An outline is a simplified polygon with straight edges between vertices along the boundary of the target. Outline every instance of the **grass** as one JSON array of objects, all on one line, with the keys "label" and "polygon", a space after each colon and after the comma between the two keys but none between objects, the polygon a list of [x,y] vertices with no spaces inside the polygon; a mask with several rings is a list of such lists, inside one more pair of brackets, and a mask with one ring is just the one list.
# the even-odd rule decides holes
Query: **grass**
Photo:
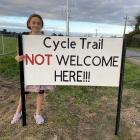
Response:
[{"label": "grass", "polygon": [[130,88],[140,90],[140,85],[139,87],[140,83],[140,66],[132,63],[132,62],[127,61],[125,65],[125,71],[124,80],[124,84],[125,88],[130,89]]},{"label": "grass", "polygon": [[16,63],[15,58],[16,54],[12,55],[0,56],[0,76],[6,78],[11,78],[9,79],[14,78],[12,79],[16,78],[15,79],[18,77],[19,73],[19,66],[17,62]]},{"label": "grass", "polygon": [[[15,53],[7,55],[0,55],[0,75],[1,77],[10,78],[17,78],[17,77],[19,74],[19,68],[18,64],[15,60],[16,53],[17,47],[17,38],[13,37],[3,37],[4,47],[4,53],[6,53],[15,52]],[[2,42],[1,40],[0,49],[0,54],[3,54],[2,47]]]},{"label": "grass", "polygon": [[2,40],[0,35],[0,55],[3,51],[3,45],[4,43],[4,53],[8,53],[11,52],[16,51],[17,45],[17,38],[13,37],[3,37],[3,44],[2,45]]},{"label": "grass", "polygon": [[[22,127],[20,123],[12,127],[9,123],[12,117],[18,102],[19,94],[19,80],[18,82],[19,70],[18,64],[14,58],[16,54],[12,54],[14,55],[0,56],[0,108],[0,140],[5,139],[10,140],[12,136],[14,140],[15,139],[45,140],[50,140],[54,139],[67,140],[136,140],[139,135],[139,124],[131,125],[131,121],[127,121],[127,119],[134,120],[133,116],[136,118],[135,120],[139,119],[139,114],[140,108],[135,106],[139,106],[140,94],[139,89],[140,91],[140,66],[134,64],[126,60],[125,68],[124,83],[124,91],[122,105],[122,114],[120,126],[120,132],[119,136],[114,136],[115,123],[117,100],[117,94],[118,88],[104,87],[73,86],[57,86],[57,89],[53,92],[45,92],[45,98],[44,105],[42,113],[47,117],[47,123],[41,126],[37,126],[34,122],[32,115],[35,109],[34,101],[35,101],[36,94],[31,94],[29,101],[27,101],[27,127]],[[132,115],[130,108],[134,108],[136,110],[136,114]],[[128,114],[124,111],[130,111]]]}]

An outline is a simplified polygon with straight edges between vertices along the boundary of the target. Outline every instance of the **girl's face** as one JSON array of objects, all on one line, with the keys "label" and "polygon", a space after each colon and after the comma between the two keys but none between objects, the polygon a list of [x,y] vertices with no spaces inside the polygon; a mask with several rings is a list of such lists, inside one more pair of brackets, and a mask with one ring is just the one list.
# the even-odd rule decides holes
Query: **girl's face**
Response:
[{"label": "girl's face", "polygon": [[29,23],[29,27],[31,28],[32,33],[39,33],[40,32],[42,27],[42,23],[40,19],[37,17],[32,17]]}]

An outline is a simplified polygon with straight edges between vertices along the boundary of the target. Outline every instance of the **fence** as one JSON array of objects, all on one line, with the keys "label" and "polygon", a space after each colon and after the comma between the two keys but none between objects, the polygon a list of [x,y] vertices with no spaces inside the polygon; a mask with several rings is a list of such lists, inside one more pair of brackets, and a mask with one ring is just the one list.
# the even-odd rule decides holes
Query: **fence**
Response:
[{"label": "fence", "polygon": [[0,55],[5,55],[12,54],[17,52],[17,36],[13,36],[9,35],[0,34]]}]

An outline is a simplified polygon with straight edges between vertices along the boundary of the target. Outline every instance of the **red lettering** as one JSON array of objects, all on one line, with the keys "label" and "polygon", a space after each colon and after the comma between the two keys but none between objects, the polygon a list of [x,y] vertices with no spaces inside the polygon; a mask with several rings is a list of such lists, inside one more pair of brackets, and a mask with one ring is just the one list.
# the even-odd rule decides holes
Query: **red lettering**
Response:
[{"label": "red lettering", "polygon": [[[35,56],[35,63],[39,65],[43,64],[44,62],[44,56],[40,54],[39,54]],[[41,61],[40,63],[37,58],[40,57]]]},{"label": "red lettering", "polygon": [[46,57],[47,55],[47,61],[48,59],[47,64],[48,65],[50,65],[50,57],[52,57],[52,54],[45,54]]},{"label": "red lettering", "polygon": [[26,65],[31,64],[32,65],[36,64],[40,65],[44,64],[45,60],[48,62],[45,64],[50,65],[51,61],[52,54],[43,54],[45,55],[40,54],[34,55],[36,54],[30,54],[32,55],[25,54],[25,57]]},{"label": "red lettering", "polygon": [[25,57],[26,65],[28,65],[28,60],[33,66],[34,64],[34,54],[32,54],[32,58],[29,58],[31,57],[27,54],[25,54]]}]

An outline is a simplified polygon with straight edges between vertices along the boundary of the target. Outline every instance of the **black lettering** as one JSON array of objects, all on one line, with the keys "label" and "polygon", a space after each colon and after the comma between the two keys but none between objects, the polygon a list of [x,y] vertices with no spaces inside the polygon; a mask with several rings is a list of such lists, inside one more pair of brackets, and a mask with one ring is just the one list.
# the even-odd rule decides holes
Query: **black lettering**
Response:
[{"label": "black lettering", "polygon": [[81,82],[83,81],[79,79],[83,76],[81,76],[82,72],[83,71],[77,71],[77,82]]},{"label": "black lettering", "polygon": [[76,45],[76,42],[72,41],[71,44],[71,48],[73,48],[74,49]]},{"label": "black lettering", "polygon": [[65,48],[67,47],[62,45],[65,43],[66,43],[66,41],[62,41],[61,46],[63,47],[61,48]]},{"label": "black lettering", "polygon": [[69,54],[66,59],[63,54],[61,57],[60,55],[60,60],[57,54],[56,57],[59,65],[61,65],[62,61],[66,66],[69,59]]},{"label": "black lettering", "polygon": [[75,81],[75,72],[74,71],[70,71],[70,73],[69,78],[71,83],[72,79],[73,78],[74,83]]},{"label": "black lettering", "polygon": [[70,58],[70,64],[71,66],[75,66],[77,64],[72,63],[75,62],[76,55],[75,57],[75,55],[71,55]]},{"label": "black lettering", "polygon": [[84,59],[84,65],[89,66],[92,64],[88,64],[87,65],[86,60],[88,57],[91,58],[91,56],[86,56]]},{"label": "black lettering", "polygon": [[46,37],[43,42],[44,46],[48,48],[52,47],[50,46],[49,46],[46,44],[46,40],[49,39],[50,41],[51,37]]},{"label": "black lettering", "polygon": [[61,70],[61,74],[56,74],[56,70],[55,73],[54,77],[55,79],[54,78],[55,82],[57,77],[60,78],[60,79],[62,83],[62,72]]},{"label": "black lettering", "polygon": [[115,62],[119,62],[116,60],[114,60],[120,58],[118,56],[114,56],[113,59],[113,65],[114,67],[118,67],[118,63],[116,66],[115,63]]},{"label": "black lettering", "polygon": [[84,44],[86,43],[84,43],[86,39],[87,41],[87,38],[80,38],[82,41],[82,49],[84,49]]},{"label": "black lettering", "polygon": [[[93,65],[98,66],[99,66],[101,62],[101,58],[99,56],[95,56],[92,60]],[[98,59],[99,61],[96,65],[95,63],[95,59]]]},{"label": "black lettering", "polygon": [[107,61],[104,57],[103,55],[102,60],[102,66],[103,66],[105,62],[105,66],[108,66],[110,64],[111,67],[112,65],[112,55],[109,59],[107,63],[106,61]]},{"label": "black lettering", "polygon": [[53,41],[55,47],[54,52],[56,50],[58,46],[60,41],[59,40],[56,44],[55,41]]},{"label": "black lettering", "polygon": [[93,42],[92,48],[95,49],[99,48],[98,47],[98,43],[97,42]]},{"label": "black lettering", "polygon": [[64,82],[68,82],[70,80],[65,79],[69,76],[68,75],[67,73],[70,71],[63,71],[63,80]]}]

